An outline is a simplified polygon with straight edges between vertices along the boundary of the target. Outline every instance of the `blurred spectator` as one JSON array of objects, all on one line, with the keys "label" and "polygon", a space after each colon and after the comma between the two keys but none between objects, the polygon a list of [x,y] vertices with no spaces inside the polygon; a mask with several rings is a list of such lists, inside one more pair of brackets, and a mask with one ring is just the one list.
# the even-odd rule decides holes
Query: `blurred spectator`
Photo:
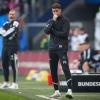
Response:
[{"label": "blurred spectator", "polygon": [[75,59],[75,60],[71,62],[69,66],[70,66],[71,73],[82,73],[82,70],[80,69],[79,68],[80,63],[79,60]]},{"label": "blurred spectator", "polygon": [[89,42],[89,37],[87,33],[85,32],[84,28],[80,28],[80,35],[79,33],[80,44],[83,44]]},{"label": "blurred spectator", "polygon": [[40,48],[42,49],[46,49],[47,51],[48,45],[48,36],[47,35],[43,35],[43,37],[40,43]]},{"label": "blurred spectator", "polygon": [[74,29],[71,36],[71,42],[70,40],[71,44],[70,42],[71,48],[71,50],[76,51],[78,50],[78,46],[80,42],[79,37],[80,32],[80,28],[78,27]]},{"label": "blurred spectator", "polygon": [[100,50],[100,6],[99,8],[99,12],[97,12],[95,20],[95,48],[96,50]]},{"label": "blurred spectator", "polygon": [[89,41],[89,38],[87,32],[86,34],[83,28],[82,28],[77,27],[73,30],[72,35],[70,43],[71,41],[70,45],[71,43],[71,49],[74,51],[80,50],[80,48],[84,48],[86,46],[80,44],[85,44],[83,43],[87,44],[85,43]]},{"label": "blurred spectator", "polygon": [[[97,67],[96,63],[100,61],[98,60],[100,59],[96,59],[97,55],[97,51],[96,51],[92,49],[91,48],[90,43],[88,43],[87,45],[87,49],[86,47],[82,52],[81,50],[80,59],[80,69],[82,69],[84,73],[95,72],[96,72]],[[100,64],[100,63],[99,63],[99,64]]]},{"label": "blurred spectator", "polygon": [[14,9],[18,6],[17,5],[15,1],[16,0],[8,0],[8,8],[10,9]]},{"label": "blurred spectator", "polygon": [[87,44],[89,43],[89,37],[87,33],[85,32],[84,28],[80,28],[80,32],[79,37],[78,37],[80,42],[78,48],[79,52],[82,48],[83,50],[87,48]]}]

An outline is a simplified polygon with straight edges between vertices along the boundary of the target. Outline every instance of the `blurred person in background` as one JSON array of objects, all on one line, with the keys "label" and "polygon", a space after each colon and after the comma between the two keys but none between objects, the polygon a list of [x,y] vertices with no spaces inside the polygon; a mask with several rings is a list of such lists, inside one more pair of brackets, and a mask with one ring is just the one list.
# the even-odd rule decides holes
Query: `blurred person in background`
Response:
[{"label": "blurred person in background", "polygon": [[[5,81],[0,87],[0,88],[4,89],[7,88],[14,89],[18,89],[18,83],[17,85],[16,80],[17,68],[16,70],[17,64],[17,60],[18,62],[17,57],[18,41],[18,31],[19,23],[16,19],[16,11],[14,10],[10,10],[8,15],[8,19],[10,19],[6,22],[5,22],[2,28],[0,28],[0,33],[4,39],[3,43],[2,58],[2,63],[4,75],[4,81]],[[13,67],[12,68],[13,76],[13,82],[10,86],[9,81],[9,66]]]},{"label": "blurred person in background", "polygon": [[94,46],[96,50],[100,50],[100,8],[99,6],[99,10],[96,14],[95,21],[95,46]]},{"label": "blurred person in background", "polygon": [[82,71],[83,70],[79,69],[80,61],[77,59],[73,59],[75,60],[71,61],[69,66],[70,66],[71,73],[82,73]]},{"label": "blurred person in background", "polygon": [[80,33],[78,39],[79,37],[79,41],[78,50],[80,51],[81,49],[85,50],[83,49],[87,49],[87,46],[89,42],[89,37],[87,33],[85,31],[83,27],[81,28],[80,29]]},{"label": "blurred person in background", "polygon": [[[93,49],[92,50],[91,46],[89,42],[87,44],[86,42],[85,48],[80,50],[81,51],[80,55],[80,59],[79,62],[80,60],[80,65],[79,69],[80,69],[85,73],[95,72],[96,68],[96,63],[98,62],[98,58],[96,61],[95,57],[96,55],[97,56],[97,52]],[[95,67],[94,65],[95,63]],[[84,44],[83,43],[83,45],[84,45]],[[96,57],[96,58],[97,58],[97,57]]]},{"label": "blurred person in background", "polygon": [[83,44],[87,42],[88,44],[89,40],[89,37],[87,33],[85,31],[83,27],[81,28],[80,29],[80,35],[79,33],[80,44]]},{"label": "blurred person in background", "polygon": [[71,50],[76,51],[78,50],[78,47],[80,43],[79,37],[80,33],[80,29],[81,28],[77,27],[75,28],[74,28],[71,34],[70,41]]},{"label": "blurred person in background", "polygon": [[48,46],[47,43],[48,45],[48,36],[47,35],[43,35],[42,39],[40,43],[40,48],[43,49],[47,50]]},{"label": "blurred person in background", "polygon": [[52,5],[52,9],[53,17],[48,23],[46,28],[45,29],[45,33],[49,35],[50,35],[49,48],[49,58],[51,73],[53,82],[54,90],[55,90],[54,94],[49,97],[54,98],[56,98],[61,96],[59,89],[59,84],[58,75],[57,71],[58,73],[58,61],[60,60],[64,74],[65,74],[66,82],[68,86],[68,90],[66,94],[66,97],[71,98],[73,98],[72,93],[72,83],[71,74],[69,68],[68,57],[67,57],[68,41],[68,37],[70,29],[70,25],[68,20],[65,18],[63,16],[61,12],[62,12],[61,5],[59,3],[55,3]]},{"label": "blurred person in background", "polygon": [[81,45],[81,44],[85,44],[84,43],[86,44],[86,42],[90,41],[89,40],[89,37],[87,33],[85,32],[84,28],[76,27],[73,31],[71,39],[70,43],[71,41],[70,45],[71,43],[71,49],[74,51],[79,51],[80,50],[80,44],[81,46],[82,49],[83,47],[84,49],[85,45]]},{"label": "blurred person in background", "polygon": [[8,4],[7,4],[9,9],[15,9],[17,7],[17,3],[15,1],[17,0],[8,0]]}]

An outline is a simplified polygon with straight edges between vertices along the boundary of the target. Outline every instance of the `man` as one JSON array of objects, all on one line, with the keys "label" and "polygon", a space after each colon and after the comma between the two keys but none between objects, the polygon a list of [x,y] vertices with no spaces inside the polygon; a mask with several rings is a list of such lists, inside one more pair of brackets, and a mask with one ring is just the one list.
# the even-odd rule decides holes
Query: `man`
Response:
[{"label": "man", "polygon": [[94,66],[92,66],[98,62],[99,61],[95,59],[95,57],[98,58],[96,56],[98,55],[96,51],[92,49],[90,44],[89,41],[85,43],[80,45],[80,49],[82,45],[85,45],[85,48],[79,50],[81,51],[80,56],[80,60],[79,58],[80,64],[79,69],[81,69],[84,73],[88,73],[91,72],[91,69],[95,71],[96,67],[96,65]]},{"label": "man", "polygon": [[[10,10],[8,16],[9,21],[5,22],[2,28],[0,28],[0,33],[3,37],[4,38],[2,57],[2,63],[3,67],[4,77],[5,82],[0,86],[0,88],[5,88],[18,89],[18,84],[16,82],[16,74],[17,58],[17,51],[18,35],[18,29],[19,23],[16,19],[16,11],[14,10]],[[12,68],[13,74],[13,82],[10,86],[9,81],[9,66],[13,67]]]},{"label": "man", "polygon": [[68,87],[68,90],[66,94],[66,97],[71,98],[72,98],[71,80],[72,82],[71,77],[71,76],[68,63],[67,52],[68,42],[68,38],[70,27],[70,25],[67,19],[64,18],[61,13],[61,5],[58,3],[54,3],[52,6],[52,8],[53,18],[49,21],[47,26],[44,31],[45,31],[46,34],[50,35],[49,46],[49,54],[50,62],[49,60],[50,64],[51,74],[52,76],[53,84],[55,92],[52,96],[49,97],[53,98],[60,97],[61,95],[59,91],[59,87],[58,76],[57,72],[58,66],[58,61],[60,60],[62,66],[63,72],[64,72]]}]

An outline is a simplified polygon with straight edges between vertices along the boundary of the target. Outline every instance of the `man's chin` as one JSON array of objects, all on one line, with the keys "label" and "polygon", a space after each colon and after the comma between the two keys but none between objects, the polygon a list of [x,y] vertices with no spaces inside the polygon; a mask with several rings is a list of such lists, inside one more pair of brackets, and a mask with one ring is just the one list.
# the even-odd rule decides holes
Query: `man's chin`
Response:
[{"label": "man's chin", "polygon": [[9,19],[9,21],[13,21],[15,19]]}]

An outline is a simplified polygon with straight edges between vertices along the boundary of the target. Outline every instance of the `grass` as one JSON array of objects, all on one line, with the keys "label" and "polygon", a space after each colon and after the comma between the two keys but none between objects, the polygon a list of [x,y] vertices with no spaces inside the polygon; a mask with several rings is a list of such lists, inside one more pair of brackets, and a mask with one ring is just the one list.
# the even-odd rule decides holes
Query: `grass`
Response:
[{"label": "grass", "polygon": [[[41,95],[47,97],[53,93],[54,91],[52,87],[53,86],[49,86],[48,87],[47,82],[42,82],[30,81],[26,81],[24,77],[20,77],[19,80],[19,89],[17,90],[12,90],[8,89],[4,90],[0,90],[0,100],[51,100],[48,98],[49,99],[43,98],[42,98],[36,95]],[[74,99],[72,100],[100,100],[100,93],[73,93],[74,97]],[[58,100],[69,100],[69,99],[65,97],[65,93],[62,93],[62,95],[60,99]],[[0,75],[0,79],[2,82],[2,79]],[[58,99],[53,99],[56,100]]]},{"label": "grass", "polygon": [[1,100],[27,100],[27,99],[21,96],[13,95],[13,94],[8,92],[0,91],[0,96]]}]

